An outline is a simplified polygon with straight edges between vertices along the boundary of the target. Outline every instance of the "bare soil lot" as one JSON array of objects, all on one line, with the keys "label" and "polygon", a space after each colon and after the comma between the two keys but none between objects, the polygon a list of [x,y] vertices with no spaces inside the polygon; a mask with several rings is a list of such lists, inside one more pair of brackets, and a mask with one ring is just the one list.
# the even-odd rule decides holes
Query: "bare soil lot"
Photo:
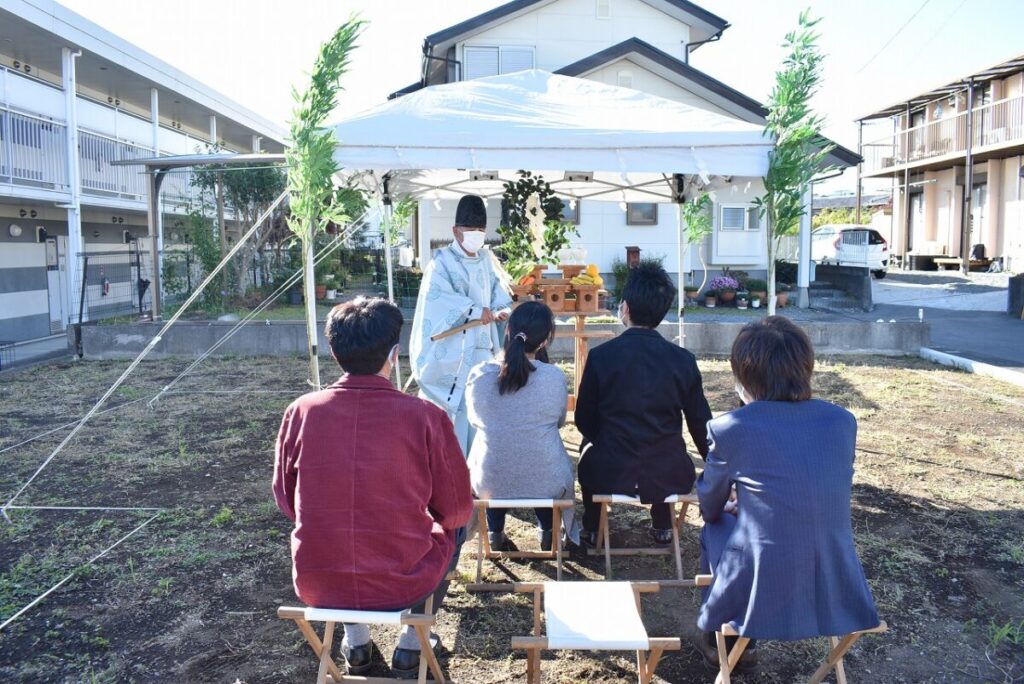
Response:
[{"label": "bare soil lot", "polygon": [[[209,361],[152,408],[146,402],[187,364],[181,361],[146,362],[110,402],[119,408],[95,418],[16,501],[25,505],[162,508],[152,522],[0,632],[0,682],[299,682],[315,678],[313,657],[292,624],[276,619],[276,606],[295,603],[290,576],[288,522],[275,508],[270,493],[273,444],[282,409],[305,388],[305,363],[296,359],[222,359]],[[863,639],[847,660],[852,680],[866,682],[1014,682],[1024,677],[1024,390],[907,358],[820,359],[815,384],[818,395],[853,410],[860,424],[853,513],[858,546],[888,633]],[[10,524],[0,520],[0,622],[153,515],[138,511],[12,510]],[[441,663],[456,681],[481,683],[523,680],[526,659],[508,648],[511,635],[527,635],[532,619],[527,596],[469,594],[456,582],[437,628],[445,646]],[[125,367],[123,362],[39,366],[0,381],[0,450],[81,416]],[[634,657],[580,652],[547,654],[541,665],[547,682],[635,681]],[[763,643],[760,672],[737,681],[782,683],[808,676],[825,650],[824,642]],[[644,600],[645,621],[651,635],[689,637],[700,598],[692,589],[667,589]],[[67,433],[59,432],[0,454],[0,499],[6,501],[26,481]],[[682,651],[666,656],[658,670],[661,682],[711,682],[695,651],[685,642]],[[736,404],[726,361],[701,359],[708,396],[716,414]],[[673,571],[668,557],[614,559],[615,579],[668,578]],[[488,578],[553,579],[553,568],[545,563],[484,564]],[[615,511],[612,536],[642,544],[647,523],[644,512]],[[567,561],[567,579],[602,578],[604,560],[575,555]],[[684,564],[691,573],[697,566],[697,518],[691,514],[684,536]],[[527,511],[510,519],[510,531],[521,549],[535,545]],[[460,571],[469,579],[475,566],[472,542],[464,550]],[[393,636],[380,629],[374,638],[389,659]],[[580,437],[570,425],[562,433],[573,454]]]}]

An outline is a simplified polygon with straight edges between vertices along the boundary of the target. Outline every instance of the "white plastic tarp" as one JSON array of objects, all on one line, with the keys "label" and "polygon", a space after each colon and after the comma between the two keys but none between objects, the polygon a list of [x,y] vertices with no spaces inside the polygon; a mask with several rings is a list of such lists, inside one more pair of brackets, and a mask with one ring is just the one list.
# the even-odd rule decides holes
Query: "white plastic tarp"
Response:
[{"label": "white plastic tarp", "polygon": [[[518,168],[542,172],[560,194],[578,197],[615,192],[609,199],[656,200],[652,193],[669,200],[672,196],[667,180],[673,173],[727,176],[760,177],[766,172],[771,141],[763,135],[762,127],[657,96],[587,80],[532,70],[500,76],[428,87],[380,105],[336,124],[336,161],[348,172],[373,171],[376,177],[392,171],[393,191],[440,199],[472,192],[489,196],[501,194],[501,181],[511,179]],[[489,171],[500,176],[496,181],[471,180],[473,171]],[[572,181],[564,178],[569,170],[592,174],[592,180]]]}]

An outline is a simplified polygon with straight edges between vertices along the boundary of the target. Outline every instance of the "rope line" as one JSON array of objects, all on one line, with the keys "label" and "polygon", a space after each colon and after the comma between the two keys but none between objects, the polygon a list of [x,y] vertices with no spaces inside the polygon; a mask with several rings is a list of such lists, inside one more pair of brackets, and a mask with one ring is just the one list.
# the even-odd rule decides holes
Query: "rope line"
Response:
[{"label": "rope line", "polygon": [[[80,422],[81,417],[68,423],[58,426],[18,443],[0,449],[1,454],[37,440],[64,429],[71,427]],[[114,406],[99,412],[95,415],[102,415],[139,402],[146,398],[142,397],[137,399],[125,402],[116,406]]]},{"label": "rope line", "polygon": [[0,632],[18,618],[37,605],[52,593],[74,578],[84,568],[93,564],[112,550],[137,533],[158,517],[161,513],[157,512],[133,530],[91,558],[87,562],[73,570],[61,580],[3,622],[0,626]]},{"label": "rope line", "polygon": [[103,395],[20,488],[0,509],[0,513],[10,523],[7,510],[13,503],[32,483],[38,476],[100,409],[103,405],[161,340],[163,335],[177,322],[191,304],[195,302],[205,289],[266,220],[288,195],[287,189],[260,215],[248,232],[240,238],[234,246],[208,275],[192,294],[165,324]]},{"label": "rope line", "polygon": [[[258,304],[255,308],[239,321],[208,349],[196,359],[183,371],[149,400],[148,407],[154,408],[159,399],[187,375],[197,368],[200,364],[257,316],[264,311],[303,276],[304,271],[301,267],[270,295]],[[323,249],[317,255],[313,264],[316,265],[333,253],[354,230],[355,223],[365,217],[367,211],[357,219],[349,223],[344,231],[339,231],[338,235]]]}]

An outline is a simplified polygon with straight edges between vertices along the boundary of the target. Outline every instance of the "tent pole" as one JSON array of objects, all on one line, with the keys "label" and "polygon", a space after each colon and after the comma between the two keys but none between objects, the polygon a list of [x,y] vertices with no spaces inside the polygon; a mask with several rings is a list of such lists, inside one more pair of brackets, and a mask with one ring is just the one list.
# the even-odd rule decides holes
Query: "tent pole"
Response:
[{"label": "tent pole", "polygon": [[315,234],[313,228],[314,222],[309,228],[309,234],[304,241],[303,249],[304,293],[306,308],[307,331],[309,354],[309,364],[312,383],[317,390],[321,390],[320,372],[318,360],[318,341],[316,325],[315,280],[314,263],[314,238]]},{"label": "tent pole", "polygon": [[685,249],[683,237],[683,232],[681,208],[681,204],[676,202],[677,236],[678,281],[677,295],[678,297],[678,343],[680,347],[685,347],[684,313],[685,303],[685,271],[684,267]]},{"label": "tent pole", "polygon": [[[393,262],[391,244],[391,234],[393,226],[393,203],[389,188],[390,180],[390,174],[385,174],[383,178],[383,210],[382,223],[384,228],[383,235],[388,291],[388,300],[395,305]],[[401,391],[403,386],[402,381],[399,355],[399,360],[394,369],[396,378],[397,388]]]}]

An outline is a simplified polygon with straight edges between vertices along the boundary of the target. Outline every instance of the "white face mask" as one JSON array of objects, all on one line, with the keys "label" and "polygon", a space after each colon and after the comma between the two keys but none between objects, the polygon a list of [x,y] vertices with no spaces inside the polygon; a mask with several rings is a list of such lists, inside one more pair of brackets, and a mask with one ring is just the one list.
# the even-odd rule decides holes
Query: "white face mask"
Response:
[{"label": "white face mask", "polygon": [[617,316],[621,324],[626,327],[629,327],[628,319],[624,311],[624,302],[620,302],[617,311]]},{"label": "white face mask", "polygon": [[485,240],[485,231],[464,229],[461,243],[464,250],[469,253],[476,253],[484,246]]},{"label": "white face mask", "polygon": [[753,399],[741,384],[737,382],[735,386],[735,390],[741,402],[746,405],[752,403]]}]

